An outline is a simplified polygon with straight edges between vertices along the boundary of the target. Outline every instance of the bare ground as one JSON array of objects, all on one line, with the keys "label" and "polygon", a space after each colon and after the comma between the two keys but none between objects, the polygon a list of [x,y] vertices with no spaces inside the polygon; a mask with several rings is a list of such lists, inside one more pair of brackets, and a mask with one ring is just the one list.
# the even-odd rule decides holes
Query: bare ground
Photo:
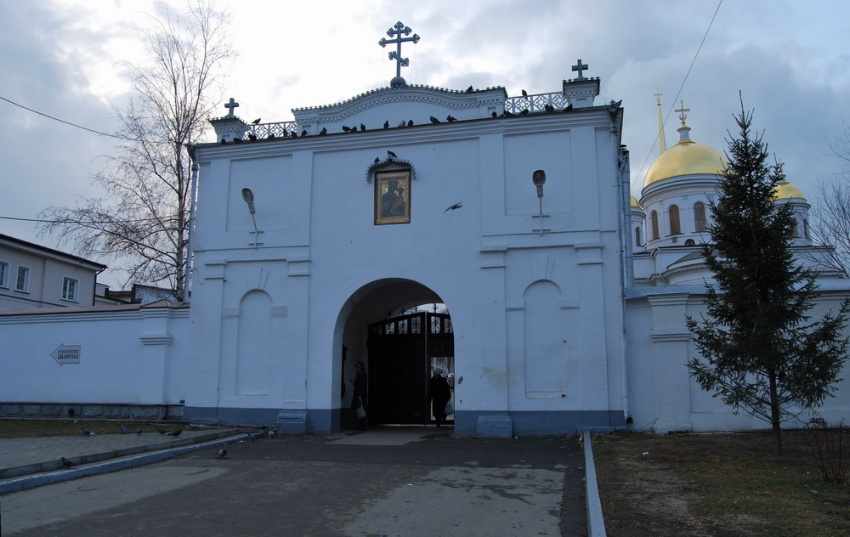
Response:
[{"label": "bare ground", "polygon": [[834,537],[850,535],[850,485],[824,483],[801,431],[784,433],[785,449],[783,456],[773,456],[772,436],[768,433],[647,435],[628,433],[595,436],[593,446],[608,537],[755,536]]}]

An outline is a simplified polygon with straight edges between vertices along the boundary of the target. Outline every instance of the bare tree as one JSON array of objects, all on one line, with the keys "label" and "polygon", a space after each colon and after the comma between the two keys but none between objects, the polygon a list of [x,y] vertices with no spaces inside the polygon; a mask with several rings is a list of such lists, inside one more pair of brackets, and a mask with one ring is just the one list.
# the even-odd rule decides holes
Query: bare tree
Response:
[{"label": "bare tree", "polygon": [[224,32],[227,16],[207,0],[190,0],[180,14],[165,9],[162,17],[144,37],[150,58],[147,65],[129,65],[133,93],[124,109],[113,107],[122,126],[116,135],[122,140],[115,155],[107,157],[105,169],[94,176],[94,182],[102,187],[106,194],[103,198],[84,198],[74,207],[51,207],[43,211],[41,233],[63,233],[63,240],[72,241],[76,253],[104,257],[118,261],[118,269],[126,272],[128,282],[168,285],[177,297],[182,297],[188,250],[188,237],[191,196],[191,160],[188,149],[203,136],[213,107],[208,97],[222,71],[223,64],[233,57]]},{"label": "bare tree", "polygon": [[818,184],[818,199],[810,211],[811,235],[817,244],[825,247],[828,257],[818,259],[823,263],[827,264],[829,268],[841,271],[846,275],[850,274],[850,127],[844,125],[843,135],[830,145],[831,153],[840,160],[840,168],[831,181],[821,179]]}]

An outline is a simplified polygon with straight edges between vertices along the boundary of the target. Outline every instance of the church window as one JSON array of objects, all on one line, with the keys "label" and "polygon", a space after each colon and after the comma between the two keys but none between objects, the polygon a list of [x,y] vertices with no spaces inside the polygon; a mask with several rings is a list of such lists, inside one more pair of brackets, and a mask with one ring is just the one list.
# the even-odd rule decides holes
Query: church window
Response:
[{"label": "church window", "polygon": [[671,205],[668,210],[669,219],[670,227],[670,235],[677,235],[681,234],[681,229],[679,217],[679,209],[677,205]]},{"label": "church window", "polygon": [[651,222],[652,240],[657,240],[659,237],[658,214],[656,211],[652,211],[650,216]]},{"label": "church window", "polygon": [[696,202],[693,208],[694,212],[695,232],[703,232],[707,231],[707,223],[705,209],[705,205],[701,202]]},{"label": "church window", "polygon": [[791,236],[794,238],[799,238],[798,223],[796,219],[792,219],[791,224]]},{"label": "church window", "polygon": [[636,246],[641,246],[641,228],[636,226],[635,231],[635,242]]},{"label": "church window", "polygon": [[9,263],[0,261],[0,287],[8,288]]},{"label": "church window", "polygon": [[692,239],[687,239],[684,244],[686,245],[684,246],[695,246],[695,241]]},{"label": "church window", "polygon": [[29,292],[29,268],[24,266],[19,266],[17,272],[16,283],[15,290],[23,292]]},{"label": "church window", "polygon": [[803,222],[804,234],[804,238],[809,239],[810,237],[808,220],[804,219]]},{"label": "church window", "polygon": [[63,300],[78,302],[78,280],[67,277],[63,278],[62,297]]}]

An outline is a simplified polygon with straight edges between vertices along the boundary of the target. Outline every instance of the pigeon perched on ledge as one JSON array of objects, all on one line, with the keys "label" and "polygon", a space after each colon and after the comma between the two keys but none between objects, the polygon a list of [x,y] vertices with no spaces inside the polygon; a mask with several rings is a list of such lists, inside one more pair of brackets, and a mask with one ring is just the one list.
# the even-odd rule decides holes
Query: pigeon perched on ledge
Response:
[{"label": "pigeon perched on ledge", "polygon": [[81,434],[85,436],[95,436],[98,434],[84,427],[81,430]]}]

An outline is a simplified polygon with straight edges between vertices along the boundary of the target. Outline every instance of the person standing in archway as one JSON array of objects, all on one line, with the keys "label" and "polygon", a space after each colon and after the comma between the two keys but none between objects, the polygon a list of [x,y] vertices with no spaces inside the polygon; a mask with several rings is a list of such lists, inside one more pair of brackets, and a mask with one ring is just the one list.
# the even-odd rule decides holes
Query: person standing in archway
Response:
[{"label": "person standing in archway", "polygon": [[442,369],[434,368],[429,384],[429,400],[432,404],[432,412],[435,419],[436,427],[441,427],[441,424],[445,422],[446,418],[446,405],[451,397],[451,393],[449,385],[445,377],[442,377]]},{"label": "person standing in archway", "polygon": [[349,379],[353,386],[353,391],[351,404],[351,408],[356,412],[358,419],[358,425],[357,430],[366,430],[367,426],[367,421],[366,410],[368,406],[368,376],[366,372],[365,363],[361,361],[355,363],[356,371],[355,379]]}]

